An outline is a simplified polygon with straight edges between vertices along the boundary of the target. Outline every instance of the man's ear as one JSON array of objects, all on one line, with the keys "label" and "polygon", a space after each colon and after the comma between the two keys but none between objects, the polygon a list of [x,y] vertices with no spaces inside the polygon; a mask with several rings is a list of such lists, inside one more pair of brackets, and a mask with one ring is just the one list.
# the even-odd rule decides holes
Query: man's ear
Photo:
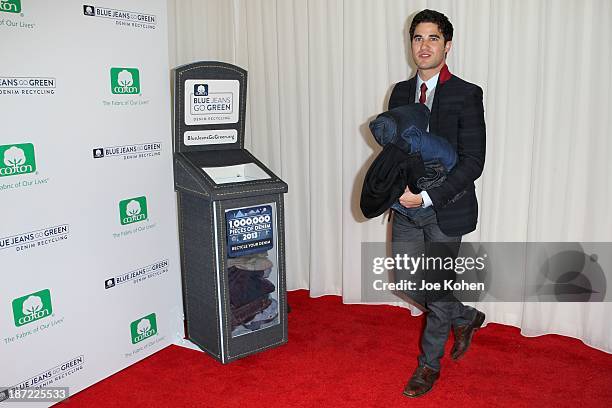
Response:
[{"label": "man's ear", "polygon": [[450,50],[452,46],[452,41],[446,41],[445,46],[445,52],[447,55]]}]

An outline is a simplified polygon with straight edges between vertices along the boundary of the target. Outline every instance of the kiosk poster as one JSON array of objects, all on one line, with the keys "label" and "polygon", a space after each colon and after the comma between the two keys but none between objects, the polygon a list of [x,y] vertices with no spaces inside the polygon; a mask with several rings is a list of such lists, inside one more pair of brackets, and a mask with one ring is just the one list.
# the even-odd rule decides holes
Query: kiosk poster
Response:
[{"label": "kiosk poster", "polygon": [[261,205],[259,206],[228,210],[226,213],[227,233],[228,257],[237,257],[267,251],[273,247],[273,234],[272,209],[271,205]]},{"label": "kiosk poster", "polygon": [[278,252],[273,241],[273,231],[275,224],[276,208],[274,203],[243,208],[227,210],[226,214],[228,246],[227,270],[228,276],[228,285],[231,313],[232,337],[240,336],[267,328],[280,323],[278,312],[279,308],[278,277]]},{"label": "kiosk poster", "polygon": [[239,114],[240,100],[239,94],[240,86],[238,80],[205,80],[191,79],[185,81],[184,86],[185,103],[184,116],[185,125],[208,125],[237,123],[239,119]]}]

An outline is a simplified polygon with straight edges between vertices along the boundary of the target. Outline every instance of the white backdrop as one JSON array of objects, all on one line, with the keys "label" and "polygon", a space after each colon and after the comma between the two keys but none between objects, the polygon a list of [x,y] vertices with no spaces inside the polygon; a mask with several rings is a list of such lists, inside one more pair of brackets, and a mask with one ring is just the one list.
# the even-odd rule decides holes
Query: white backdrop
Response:
[{"label": "white backdrop", "polygon": [[[0,200],[2,211],[0,226],[0,261],[3,283],[0,287],[0,387],[68,386],[72,394],[174,342],[183,333],[175,201],[173,187],[166,1],[95,1],[89,17],[82,1],[10,1],[22,10],[0,11],[0,34],[2,49],[0,72],[0,111],[2,115],[0,138]],[[104,157],[94,158],[94,149],[102,149]],[[132,12],[118,14],[109,9]],[[120,208],[123,202],[130,214]]]},{"label": "white backdrop", "polygon": [[[406,41],[410,17],[423,8],[434,8],[447,14],[455,26],[454,44],[448,62],[451,72],[484,88],[487,129],[487,162],[477,188],[481,210],[478,229],[466,240],[497,241],[612,241],[611,186],[607,176],[612,173],[611,144],[609,140],[611,79],[612,4],[606,0],[577,1],[425,0],[218,0],[169,1],[170,65],[200,60],[219,60],[237,64],[249,71],[247,147],[290,184],[287,200],[287,268],[289,289],[309,288],[312,296],[341,294],[347,303],[360,301],[360,243],[386,240],[389,228],[381,217],[367,222],[359,212],[358,199],[366,169],[377,151],[367,128],[368,121],[385,109],[392,85],[415,74]],[[481,305],[490,321],[520,326],[525,335],[556,333],[576,337],[597,348],[612,352],[612,304],[545,304],[498,303]]]}]

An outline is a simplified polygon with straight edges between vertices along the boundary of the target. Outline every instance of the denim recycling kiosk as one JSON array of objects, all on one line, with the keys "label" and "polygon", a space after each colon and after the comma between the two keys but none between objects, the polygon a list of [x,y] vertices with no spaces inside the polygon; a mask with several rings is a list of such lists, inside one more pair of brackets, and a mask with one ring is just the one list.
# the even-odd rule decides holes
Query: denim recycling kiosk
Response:
[{"label": "denim recycling kiosk", "polygon": [[174,69],[174,159],[175,186],[178,196],[183,291],[187,338],[223,363],[286,343],[287,336],[283,194],[287,192],[287,185],[244,148],[246,108],[247,72],[239,67],[219,62],[197,62]]}]

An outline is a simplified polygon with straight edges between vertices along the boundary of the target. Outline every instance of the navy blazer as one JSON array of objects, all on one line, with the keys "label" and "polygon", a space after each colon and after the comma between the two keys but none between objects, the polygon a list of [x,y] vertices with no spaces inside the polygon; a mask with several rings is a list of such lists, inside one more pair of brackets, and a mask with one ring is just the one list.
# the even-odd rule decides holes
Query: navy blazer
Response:
[{"label": "navy blazer", "polygon": [[[482,89],[476,85],[463,80],[451,74],[445,66],[441,72],[435,90],[429,124],[430,131],[448,140],[456,150],[458,155],[458,162],[447,177],[444,183],[438,187],[427,190],[436,212],[439,227],[447,236],[460,236],[475,230],[478,216],[478,204],[476,199],[474,182],[482,173],[485,161],[486,137]],[[416,89],[416,76],[409,80],[400,82],[395,85],[389,100],[388,109],[415,102]]]}]

